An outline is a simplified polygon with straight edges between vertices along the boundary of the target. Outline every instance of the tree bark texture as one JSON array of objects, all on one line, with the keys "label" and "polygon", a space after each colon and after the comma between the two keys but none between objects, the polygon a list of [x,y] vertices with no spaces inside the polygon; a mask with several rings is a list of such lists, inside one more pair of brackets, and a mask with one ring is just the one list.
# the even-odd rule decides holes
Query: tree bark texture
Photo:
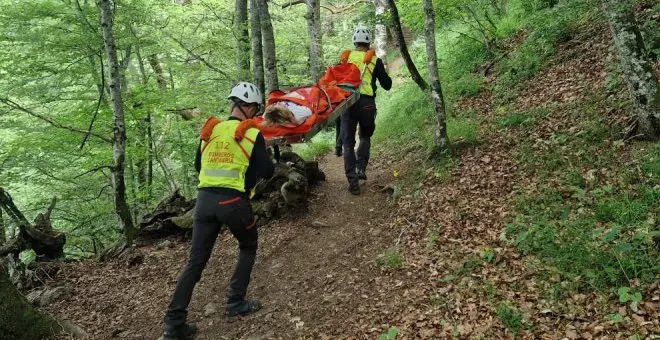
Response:
[{"label": "tree bark texture", "polygon": [[376,18],[375,33],[374,42],[376,55],[380,58],[384,58],[386,54],[387,36],[387,27],[384,22],[384,15],[386,11],[387,7],[387,0],[375,0],[375,12]]},{"label": "tree bark texture", "polygon": [[167,81],[164,75],[164,72],[160,64],[160,60],[156,54],[152,54],[148,56],[148,60],[149,64],[153,71],[156,76],[157,85],[159,89],[163,91],[167,90]]},{"label": "tree bark texture", "polygon": [[402,58],[403,58],[408,69],[414,82],[423,90],[428,89],[428,85],[424,80],[417,69],[409,53],[404,37],[403,31],[401,25],[397,7],[394,0],[387,0],[390,9],[392,20],[392,30],[395,37],[398,43]]},{"label": "tree bark texture", "polygon": [[56,322],[49,315],[41,313],[30,304],[18,291],[10,280],[4,263],[0,260],[0,336],[4,339],[23,339],[27,340],[36,339],[40,339],[60,331],[61,329]]},{"label": "tree bark texture", "polygon": [[5,243],[6,239],[6,233],[3,214],[1,207],[0,209],[0,246],[1,246]]},{"label": "tree bark texture", "polygon": [[131,244],[135,237],[135,228],[134,228],[129,207],[126,200],[126,191],[124,174],[125,168],[125,154],[126,140],[125,123],[120,84],[121,75],[120,75],[116,49],[112,29],[112,14],[109,0],[99,0],[98,4],[100,11],[100,21],[105,50],[108,62],[109,74],[109,83],[113,115],[113,153],[112,182],[114,190],[114,196],[115,210],[119,218],[120,226],[123,231],[125,240],[127,244]]},{"label": "tree bark texture", "polygon": [[322,74],[323,61],[322,42],[322,35],[320,17],[320,0],[306,0],[307,10],[305,17],[307,21],[309,40],[309,65],[310,77],[314,83],[318,81]]},{"label": "tree bark texture", "polygon": [[445,148],[447,144],[446,117],[445,106],[440,79],[438,72],[438,66],[436,50],[435,21],[435,12],[433,7],[432,0],[423,0],[424,27],[426,46],[426,52],[429,71],[431,90],[435,113],[434,115],[435,131],[435,146],[436,150],[441,150]]},{"label": "tree bark texture", "polygon": [[259,4],[259,9],[261,21],[263,45],[263,51],[265,58],[265,84],[267,92],[270,92],[279,88],[278,79],[275,42],[272,23],[268,8],[267,0],[257,0]]},{"label": "tree bark texture", "polygon": [[248,30],[248,0],[235,0],[234,25],[234,33],[237,43],[237,61],[238,79],[241,81],[250,81],[250,42]]},{"label": "tree bark texture", "polygon": [[653,70],[653,66],[646,50],[642,36],[635,20],[632,7],[620,0],[603,0],[602,4],[609,23],[617,50],[625,80],[637,107],[637,133],[648,139],[660,139],[660,94],[658,82]]},{"label": "tree bark texture", "polygon": [[265,92],[264,69],[264,65],[262,44],[261,23],[258,0],[250,0],[250,27],[251,35],[252,57],[252,75],[254,84],[259,88],[262,94]]}]

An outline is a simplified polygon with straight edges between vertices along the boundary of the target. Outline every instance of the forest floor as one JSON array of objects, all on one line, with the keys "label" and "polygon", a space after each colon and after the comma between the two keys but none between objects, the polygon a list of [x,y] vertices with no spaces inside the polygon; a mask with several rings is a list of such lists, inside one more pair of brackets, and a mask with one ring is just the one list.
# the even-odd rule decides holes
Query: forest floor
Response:
[{"label": "forest floor", "polygon": [[[470,145],[454,140],[450,164],[445,171],[417,169],[426,160],[412,148],[396,154],[378,153],[360,197],[348,193],[341,159],[329,155],[320,161],[328,180],[314,189],[308,210],[300,216],[278,220],[260,230],[260,246],[248,297],[260,299],[265,308],[256,314],[232,323],[225,323],[222,313],[225,291],[236,260],[237,244],[228,232],[219,237],[211,259],[193,295],[189,318],[200,326],[199,339],[342,338],[373,339],[395,327],[400,338],[511,338],[515,334],[524,338],[627,338],[632,335],[651,338],[660,334],[660,290],[657,283],[646,294],[636,313],[614,299],[589,291],[574,291],[558,299],[552,297],[551,283],[561,284],[555,277],[541,278],[531,256],[522,256],[503,232],[515,213],[511,205],[517,193],[537,190],[537,179],[526,174],[517,160],[521,147],[544,148],[557,132],[573,133],[582,128],[580,110],[570,110],[574,103],[587,100],[591,93],[604,92],[606,62],[604,56],[612,53],[606,28],[584,40],[577,37],[559,48],[556,64],[527,82],[508,110],[545,109],[548,114],[535,122],[535,129],[497,129],[497,123],[507,114],[497,106],[488,90],[458,103],[461,108],[473,110],[481,120],[479,142]],[[81,326],[97,339],[120,338],[156,339],[160,334],[162,318],[190,245],[173,239],[173,248],[144,247],[145,263],[128,269],[123,263],[82,262],[66,264],[58,281],[74,288],[72,298],[47,307],[51,311]],[[402,185],[402,178],[413,172],[419,173],[414,191],[395,191],[393,198],[380,189],[391,184]],[[603,110],[603,124],[610,126],[626,119],[623,110]],[[632,147],[626,144],[620,154],[628,153]],[[616,312],[622,320],[608,318]]]}]

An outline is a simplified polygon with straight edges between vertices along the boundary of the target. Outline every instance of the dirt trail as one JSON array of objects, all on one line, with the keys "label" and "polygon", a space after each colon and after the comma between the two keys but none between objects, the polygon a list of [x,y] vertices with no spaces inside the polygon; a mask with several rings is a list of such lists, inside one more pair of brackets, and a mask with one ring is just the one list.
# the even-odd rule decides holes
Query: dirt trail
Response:
[{"label": "dirt trail", "polygon": [[[261,246],[250,289],[250,296],[261,300],[264,306],[262,311],[241,321],[228,324],[221,320],[221,315],[213,315],[202,327],[199,339],[217,339],[221,334],[229,338],[250,337],[283,338],[313,334],[317,334],[320,326],[337,317],[335,311],[347,308],[346,303],[351,303],[351,276],[358,272],[363,274],[371,268],[378,252],[382,250],[378,237],[380,231],[378,222],[386,215],[386,196],[381,193],[377,185],[383,176],[383,170],[372,170],[369,174],[371,178],[362,185],[363,195],[353,196],[348,192],[341,159],[329,155],[322,163],[328,180],[315,189],[307,213],[296,221],[281,221],[260,231]],[[221,299],[214,301],[222,304],[225,285],[195,292],[198,301],[205,296],[219,295]],[[225,270],[219,271],[212,267],[213,275],[229,278],[230,272]]]},{"label": "dirt trail", "polygon": [[[260,247],[248,295],[261,301],[264,307],[259,313],[232,323],[225,322],[223,316],[225,291],[236,260],[237,244],[228,232],[220,236],[202,279],[195,289],[189,312],[189,320],[197,322],[200,329],[198,339],[277,338],[290,338],[322,334],[323,330],[330,334],[340,334],[349,331],[342,327],[343,320],[350,317],[351,309],[360,307],[360,303],[352,293],[356,291],[355,282],[365,282],[356,278],[376,276],[370,272],[379,270],[376,264],[377,255],[385,248],[388,240],[379,223],[389,214],[386,194],[382,194],[378,186],[390,172],[374,167],[369,173],[370,179],[362,185],[362,196],[353,196],[348,192],[341,158],[329,156],[320,162],[328,180],[314,188],[308,210],[297,216],[274,222],[260,230]],[[144,263],[133,269],[116,263],[104,264],[93,261],[69,264],[64,270],[63,283],[73,288],[73,297],[48,308],[67,319],[71,319],[99,339],[116,338],[156,339],[159,335],[162,317],[189,249],[189,244],[175,241],[172,249],[157,249],[153,246],[142,248],[145,255]],[[205,315],[205,308],[215,307],[218,312]]]}]

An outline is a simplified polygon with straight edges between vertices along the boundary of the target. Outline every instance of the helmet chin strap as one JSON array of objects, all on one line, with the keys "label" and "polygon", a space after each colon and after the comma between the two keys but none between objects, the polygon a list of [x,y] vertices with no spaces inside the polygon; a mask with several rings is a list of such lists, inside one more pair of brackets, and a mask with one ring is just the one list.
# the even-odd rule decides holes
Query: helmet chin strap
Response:
[{"label": "helmet chin strap", "polygon": [[234,103],[232,107],[232,111],[234,108],[238,108],[245,118],[246,119],[252,119],[260,115],[261,107],[261,106],[259,103],[256,111],[256,113],[250,117],[248,115],[243,109],[241,105],[239,105],[236,103]]},{"label": "helmet chin strap", "polygon": [[243,114],[244,118],[245,119],[249,119],[253,117],[248,117],[248,116],[244,110],[243,110],[242,106],[237,104],[238,103],[234,103],[232,107],[232,112],[234,108],[238,108],[241,113]]}]

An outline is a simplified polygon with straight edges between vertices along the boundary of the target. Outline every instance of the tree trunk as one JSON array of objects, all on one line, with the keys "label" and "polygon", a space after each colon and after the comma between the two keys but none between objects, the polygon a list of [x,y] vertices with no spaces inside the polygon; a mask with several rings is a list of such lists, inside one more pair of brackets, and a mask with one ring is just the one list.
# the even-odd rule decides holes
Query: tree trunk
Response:
[{"label": "tree trunk", "polygon": [[265,71],[266,89],[268,93],[279,88],[277,71],[277,67],[275,43],[273,28],[268,8],[267,0],[257,0],[259,4],[259,9],[261,21],[263,45],[263,50],[265,57]]},{"label": "tree trunk", "polygon": [[634,17],[632,7],[620,0],[602,0],[603,8],[609,22],[626,82],[637,107],[637,116],[636,129],[631,129],[630,133],[634,132],[647,139],[660,139],[660,94],[658,82],[653,70],[653,65],[648,57],[642,37]]},{"label": "tree trunk", "polygon": [[28,249],[33,249],[38,256],[49,259],[55,259],[63,256],[63,249],[66,239],[64,234],[53,229],[50,219],[51,214],[57,201],[54,197],[51,203],[45,214],[38,214],[33,225],[28,221],[21,211],[17,208],[8,192],[7,192],[0,186],[0,209],[3,209],[18,227],[19,231],[17,235],[7,244],[0,246],[0,257],[12,254],[16,256],[22,251]]},{"label": "tree trunk", "polygon": [[150,65],[156,76],[156,79],[159,90],[160,89],[163,91],[167,90],[167,81],[164,75],[163,69],[162,68],[160,64],[160,60],[156,54],[152,54],[148,56],[148,60]]},{"label": "tree trunk", "polygon": [[2,246],[6,241],[6,234],[3,215],[2,209],[0,209],[0,246]]},{"label": "tree trunk", "polygon": [[[151,196],[150,183],[148,179],[149,169],[152,165],[152,161],[150,143],[150,118],[151,112],[147,110],[145,117],[138,122],[139,139],[139,145],[142,149],[136,163],[138,169],[137,173],[138,187],[146,193],[142,202],[145,209]],[[142,57],[141,55],[139,46],[136,46],[136,56],[138,60],[138,64],[143,83],[146,87],[148,83],[148,78]]]},{"label": "tree trunk", "polygon": [[384,16],[387,6],[387,0],[375,0],[375,13],[376,17],[375,34],[374,42],[376,55],[380,58],[384,58],[386,54],[387,36],[387,27],[384,23]]},{"label": "tree trunk", "polygon": [[109,83],[113,115],[113,132],[114,136],[113,145],[113,153],[112,182],[114,190],[114,196],[115,210],[119,218],[121,228],[123,231],[125,240],[127,244],[131,244],[135,237],[135,229],[132,222],[131,213],[125,197],[125,189],[124,169],[126,138],[123,105],[121,95],[119,67],[114,39],[112,31],[112,15],[109,0],[99,0],[98,4],[100,11],[100,20],[105,50],[108,59],[109,77]]},{"label": "tree trunk", "polygon": [[423,0],[424,26],[427,58],[429,71],[431,90],[435,113],[434,117],[435,127],[435,150],[443,150],[447,144],[447,139],[445,106],[440,79],[438,72],[438,67],[436,50],[435,29],[435,12],[432,4],[432,0]]},{"label": "tree trunk", "polygon": [[307,22],[309,38],[309,65],[310,77],[314,83],[320,79],[322,70],[322,34],[320,22],[320,0],[307,0],[306,4],[307,6],[307,12],[305,16]]},{"label": "tree trunk", "polygon": [[234,31],[237,42],[237,61],[238,79],[242,81],[248,81],[250,77],[250,43],[248,31],[248,9],[247,0],[235,0]]},{"label": "tree trunk", "polygon": [[252,51],[252,70],[253,82],[260,90],[262,94],[265,92],[264,69],[263,53],[262,44],[261,23],[258,0],[250,0],[250,23]]},{"label": "tree trunk", "polygon": [[0,333],[3,339],[40,339],[57,332],[61,330],[57,323],[48,315],[40,312],[30,305],[28,301],[21,295],[11,282],[4,263],[0,260]]},{"label": "tree trunk", "polygon": [[424,91],[428,89],[428,85],[421,76],[413,62],[411,57],[408,51],[401,26],[397,8],[394,0],[387,0],[388,4],[390,8],[392,19],[392,30],[395,37],[399,46],[400,51],[402,56],[414,82]]}]

